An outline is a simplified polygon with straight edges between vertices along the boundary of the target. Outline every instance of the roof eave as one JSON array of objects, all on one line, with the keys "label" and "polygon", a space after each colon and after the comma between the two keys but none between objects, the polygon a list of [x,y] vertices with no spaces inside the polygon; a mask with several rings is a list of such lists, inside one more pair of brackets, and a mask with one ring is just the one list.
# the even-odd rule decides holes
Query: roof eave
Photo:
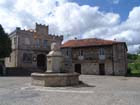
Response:
[{"label": "roof eave", "polygon": [[106,46],[112,46],[114,44],[107,44],[103,45],[94,45],[82,46],[72,46],[60,47],[63,48],[75,48],[88,47],[93,47]]}]

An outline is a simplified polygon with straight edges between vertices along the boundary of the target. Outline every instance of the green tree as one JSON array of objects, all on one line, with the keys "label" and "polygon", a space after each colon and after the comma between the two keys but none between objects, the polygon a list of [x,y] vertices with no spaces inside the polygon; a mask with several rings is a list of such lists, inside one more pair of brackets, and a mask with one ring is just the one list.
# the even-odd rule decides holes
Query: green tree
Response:
[{"label": "green tree", "polygon": [[137,54],[129,54],[128,53],[127,58],[131,60],[135,60],[139,57],[138,56]]},{"label": "green tree", "polygon": [[0,58],[8,57],[10,55],[11,51],[11,41],[7,33],[6,34],[1,24],[0,25]]},{"label": "green tree", "polygon": [[140,45],[138,50],[137,53],[138,54],[140,54]]}]

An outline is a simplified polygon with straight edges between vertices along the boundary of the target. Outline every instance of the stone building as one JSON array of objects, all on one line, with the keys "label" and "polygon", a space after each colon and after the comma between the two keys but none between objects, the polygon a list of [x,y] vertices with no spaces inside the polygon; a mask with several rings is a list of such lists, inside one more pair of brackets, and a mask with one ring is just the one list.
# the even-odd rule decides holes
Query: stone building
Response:
[{"label": "stone building", "polygon": [[50,46],[52,42],[57,42],[55,43],[61,44],[62,40],[63,40],[63,36],[60,36],[50,35],[48,31],[49,31],[48,29],[49,27],[44,25],[38,24],[36,22],[36,27],[35,29],[27,30],[21,30],[20,28],[16,28],[16,30],[14,31],[9,35],[12,42],[12,52],[10,56],[11,57],[6,58],[5,61],[6,67],[26,68],[39,69],[37,68],[44,69],[45,69],[47,65],[46,64],[46,55],[50,50]]},{"label": "stone building", "polygon": [[79,39],[71,40],[70,40],[64,43],[61,47],[61,49],[65,58],[64,60],[65,60],[64,68],[69,72],[74,71],[83,74],[88,74],[107,75],[125,75],[127,71],[127,47],[125,42],[121,42],[115,41],[98,39],[94,38],[89,38],[91,39],[83,39],[77,40]]}]

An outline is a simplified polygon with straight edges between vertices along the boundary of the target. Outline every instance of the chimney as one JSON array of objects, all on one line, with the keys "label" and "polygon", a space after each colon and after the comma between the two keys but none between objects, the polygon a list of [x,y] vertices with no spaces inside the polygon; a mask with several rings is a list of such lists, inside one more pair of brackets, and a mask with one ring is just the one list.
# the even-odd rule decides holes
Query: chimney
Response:
[{"label": "chimney", "polygon": [[73,38],[76,40],[77,40],[77,37]]},{"label": "chimney", "polygon": [[16,30],[20,30],[20,27],[16,27]]}]

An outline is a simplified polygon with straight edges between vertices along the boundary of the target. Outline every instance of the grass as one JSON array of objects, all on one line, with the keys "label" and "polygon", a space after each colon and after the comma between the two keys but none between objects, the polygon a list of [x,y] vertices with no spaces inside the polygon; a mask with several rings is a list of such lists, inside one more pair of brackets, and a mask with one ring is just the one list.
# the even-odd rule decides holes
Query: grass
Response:
[{"label": "grass", "polygon": [[130,72],[129,76],[136,76],[140,77],[140,62],[135,62],[133,63],[129,63],[128,65],[128,69],[129,67],[131,71]]},{"label": "grass", "polygon": [[131,72],[131,76],[135,76],[140,77],[140,70],[132,70]]}]

